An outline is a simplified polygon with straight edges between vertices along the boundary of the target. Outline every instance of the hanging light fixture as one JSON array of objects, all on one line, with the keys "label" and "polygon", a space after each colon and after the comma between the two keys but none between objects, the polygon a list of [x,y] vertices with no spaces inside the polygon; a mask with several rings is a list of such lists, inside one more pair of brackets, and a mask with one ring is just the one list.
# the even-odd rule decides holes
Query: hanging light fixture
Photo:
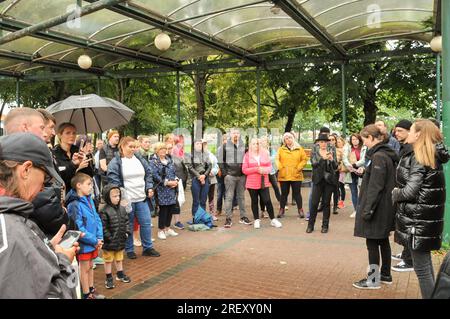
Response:
[{"label": "hanging light fixture", "polygon": [[161,50],[159,51],[164,51],[168,50],[171,45],[171,41],[170,37],[166,33],[162,32],[155,37],[154,43],[157,49]]},{"label": "hanging light fixture", "polygon": [[92,65],[92,60],[88,55],[84,54],[82,55],[80,55],[77,61],[80,68],[85,69],[89,69]]},{"label": "hanging light fixture", "polygon": [[436,52],[441,52],[442,50],[442,36],[438,35],[440,36],[435,36],[430,42],[430,46],[433,51]]},{"label": "hanging light fixture", "polygon": [[279,6],[275,5],[273,5],[270,9],[271,13],[275,15],[278,15],[280,13],[281,9]]}]

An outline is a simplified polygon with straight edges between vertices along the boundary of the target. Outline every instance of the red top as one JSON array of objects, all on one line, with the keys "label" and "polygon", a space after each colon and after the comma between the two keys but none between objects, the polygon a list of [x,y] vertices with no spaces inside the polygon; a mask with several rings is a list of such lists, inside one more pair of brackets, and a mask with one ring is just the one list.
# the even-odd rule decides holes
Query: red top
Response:
[{"label": "red top", "polygon": [[259,152],[260,157],[260,161],[259,165],[257,159],[248,152],[245,155],[243,161],[242,170],[245,175],[247,175],[246,184],[246,189],[261,189],[261,175],[258,170],[258,166],[264,167],[265,171],[264,172],[264,176],[265,188],[270,186],[268,175],[271,171],[272,166],[268,150]]},{"label": "red top", "polygon": [[356,148],[352,147],[352,152],[354,152],[356,156],[357,161],[361,160],[360,159],[361,148],[360,150],[360,148]]}]

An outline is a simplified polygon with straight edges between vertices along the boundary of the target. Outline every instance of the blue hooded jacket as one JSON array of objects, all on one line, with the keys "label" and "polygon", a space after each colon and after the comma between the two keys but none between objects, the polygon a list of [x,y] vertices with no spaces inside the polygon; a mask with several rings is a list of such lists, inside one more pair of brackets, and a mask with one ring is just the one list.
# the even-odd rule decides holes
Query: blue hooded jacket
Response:
[{"label": "blue hooded jacket", "polygon": [[93,252],[96,248],[98,240],[103,240],[103,229],[101,220],[95,208],[94,202],[90,196],[79,197],[75,190],[72,189],[66,196],[66,200],[68,211],[69,219],[75,222],[75,224],[78,230],[84,233],[84,236],[79,239],[80,247],[80,254]]}]

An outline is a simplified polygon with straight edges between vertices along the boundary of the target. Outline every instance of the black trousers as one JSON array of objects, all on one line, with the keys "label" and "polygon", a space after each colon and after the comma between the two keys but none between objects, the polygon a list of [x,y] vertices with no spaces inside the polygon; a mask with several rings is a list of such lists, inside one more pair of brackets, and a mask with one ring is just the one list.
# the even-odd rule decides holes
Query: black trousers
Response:
[{"label": "black trousers", "polygon": [[281,194],[280,207],[283,208],[286,206],[288,198],[289,192],[290,187],[292,187],[293,193],[293,197],[297,205],[297,208],[300,209],[302,208],[301,186],[302,182],[300,181],[280,181],[281,190]]},{"label": "black trousers", "polygon": [[319,203],[322,197],[323,215],[322,227],[329,227],[330,211],[330,203],[332,194],[336,186],[325,182],[326,181],[322,179],[318,184],[314,184],[312,194],[312,199],[310,217],[308,224],[309,227],[314,227],[315,222],[317,215]]},{"label": "black trousers", "polygon": [[391,272],[391,249],[390,245],[389,238],[383,239],[366,239],[366,243],[368,251],[369,265],[380,265],[380,253],[381,255],[382,264],[380,274],[386,276],[390,276]]},{"label": "black trousers", "polygon": [[340,182],[339,183],[339,190],[340,198],[343,202],[345,199],[346,195],[345,184]]},{"label": "black trousers", "polygon": [[253,214],[255,220],[260,218],[259,216],[259,212],[258,208],[259,208],[258,198],[262,199],[261,200],[264,204],[271,219],[275,218],[274,215],[274,211],[272,203],[270,197],[270,193],[269,188],[265,187],[267,188],[261,189],[248,189],[251,199],[251,206]]},{"label": "black trousers", "polygon": [[[269,173],[269,180],[274,190],[277,201],[280,202],[281,198],[281,195],[280,190],[278,185],[277,176],[276,174],[270,175]],[[266,209],[266,208],[261,198],[260,203],[261,211],[265,211]]]},{"label": "black trousers", "polygon": [[175,203],[172,205],[160,205],[159,208],[158,228],[161,230],[165,229],[165,228],[170,226],[173,213],[177,211]]}]

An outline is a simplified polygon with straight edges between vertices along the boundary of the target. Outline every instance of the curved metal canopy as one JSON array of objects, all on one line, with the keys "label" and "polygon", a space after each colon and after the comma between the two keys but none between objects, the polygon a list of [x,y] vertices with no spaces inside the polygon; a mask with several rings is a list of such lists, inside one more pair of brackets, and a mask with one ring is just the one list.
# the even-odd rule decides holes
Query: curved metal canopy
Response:
[{"label": "curved metal canopy", "polygon": [[[436,30],[439,7],[437,0],[404,0],[400,2],[388,0],[276,0],[272,1],[244,0],[215,1],[211,0],[57,0],[9,0],[0,2],[0,75],[21,76],[38,72],[50,68],[61,68],[103,75],[115,66],[130,60],[141,61],[144,68],[160,67],[169,70],[183,70],[192,59],[207,56],[220,56],[224,59],[234,59],[248,66],[257,66],[269,62],[273,53],[312,47],[323,51],[323,56],[344,60],[352,56],[352,47],[373,43],[375,38],[382,42],[391,39],[405,39],[429,42]],[[155,36],[163,31],[171,37],[172,45],[166,52],[159,51],[153,44]],[[81,70],[77,65],[77,57],[82,54],[89,54],[93,59],[93,66],[88,70]]]}]

